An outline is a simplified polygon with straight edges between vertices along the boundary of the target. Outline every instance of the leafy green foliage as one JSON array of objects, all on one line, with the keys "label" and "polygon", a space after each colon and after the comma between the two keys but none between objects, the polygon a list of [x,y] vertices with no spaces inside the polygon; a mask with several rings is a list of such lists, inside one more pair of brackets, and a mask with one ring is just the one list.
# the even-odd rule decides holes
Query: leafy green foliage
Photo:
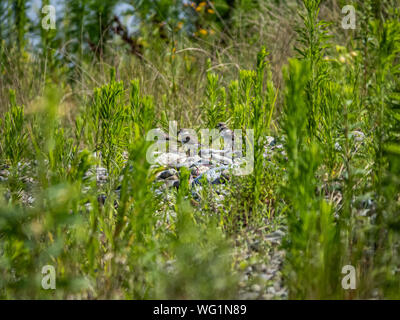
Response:
[{"label": "leafy green foliage", "polygon": [[95,146],[95,151],[101,153],[101,158],[109,171],[112,167],[112,163],[116,164],[118,168],[122,164],[121,156],[121,152],[127,145],[128,140],[127,119],[127,109],[122,100],[124,92],[123,83],[113,80],[111,83],[100,88],[95,89],[93,100],[90,110],[91,124],[89,134]]}]

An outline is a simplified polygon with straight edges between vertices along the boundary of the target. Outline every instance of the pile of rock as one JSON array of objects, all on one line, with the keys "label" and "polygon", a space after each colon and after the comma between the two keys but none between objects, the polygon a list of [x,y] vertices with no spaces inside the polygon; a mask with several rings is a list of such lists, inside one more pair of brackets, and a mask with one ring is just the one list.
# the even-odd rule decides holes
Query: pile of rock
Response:
[{"label": "pile of rock", "polygon": [[[202,184],[204,178],[212,185],[223,184],[230,180],[233,170],[241,167],[249,160],[243,156],[241,151],[235,150],[233,148],[220,150],[209,148],[202,148],[193,137],[186,136],[178,149],[174,152],[155,152],[155,162],[153,169],[158,170],[161,168],[165,169],[158,173],[156,180],[163,183],[161,189],[172,187],[179,188],[179,172],[180,168],[185,167],[190,171],[190,184],[194,187]],[[274,155],[278,152],[283,153],[283,144],[278,144],[274,137],[268,136],[264,139],[266,141],[264,153],[264,158],[271,160]],[[186,155],[189,147],[190,152],[199,148],[197,154]],[[227,131],[224,128],[223,132]]]}]

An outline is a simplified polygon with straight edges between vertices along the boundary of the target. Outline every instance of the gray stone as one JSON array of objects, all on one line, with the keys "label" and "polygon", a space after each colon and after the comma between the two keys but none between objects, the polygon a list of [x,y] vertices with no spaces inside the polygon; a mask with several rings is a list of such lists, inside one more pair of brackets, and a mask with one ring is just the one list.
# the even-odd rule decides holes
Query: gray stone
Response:
[{"label": "gray stone", "polygon": [[277,294],[276,293],[276,289],[275,291],[274,287],[268,287],[267,289],[267,293],[273,295]]},{"label": "gray stone", "polygon": [[[186,154],[182,153],[161,153],[155,159],[156,163],[160,165],[161,166],[175,166],[180,163],[184,163],[187,157],[186,158]],[[156,152],[155,155],[157,154]]]},{"label": "gray stone", "polygon": [[261,273],[259,277],[261,281],[265,283],[266,282],[272,279],[273,277],[273,275],[269,274],[267,274],[263,273],[262,275]]}]

